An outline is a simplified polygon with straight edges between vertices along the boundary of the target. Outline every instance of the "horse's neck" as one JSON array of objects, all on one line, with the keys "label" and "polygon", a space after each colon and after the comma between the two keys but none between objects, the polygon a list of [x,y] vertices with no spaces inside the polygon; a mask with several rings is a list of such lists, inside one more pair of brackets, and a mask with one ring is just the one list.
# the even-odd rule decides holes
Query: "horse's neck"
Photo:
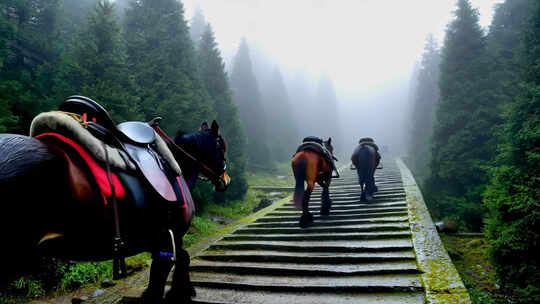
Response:
[{"label": "horse's neck", "polygon": [[[201,152],[199,142],[199,135],[195,133],[196,134],[186,134],[180,137],[177,143],[184,150],[197,159],[199,159]],[[183,156],[180,165],[185,178],[185,179],[191,189],[194,185],[199,173],[198,170],[198,166],[196,162],[187,156]]]}]

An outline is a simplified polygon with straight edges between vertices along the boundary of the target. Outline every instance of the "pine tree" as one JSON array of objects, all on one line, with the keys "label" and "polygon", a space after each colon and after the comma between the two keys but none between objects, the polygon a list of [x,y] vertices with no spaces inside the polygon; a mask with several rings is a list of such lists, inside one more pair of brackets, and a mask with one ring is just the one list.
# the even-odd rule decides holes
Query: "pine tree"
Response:
[{"label": "pine tree", "polygon": [[71,74],[78,73],[82,76],[78,83],[74,83],[75,89],[82,94],[98,101],[108,110],[114,120],[118,122],[129,120],[138,120],[142,119],[139,109],[137,97],[133,96],[134,84],[130,78],[126,64],[120,25],[117,22],[115,7],[109,0],[105,0],[100,2],[88,12],[83,30],[78,37],[74,51],[75,69]]},{"label": "pine tree", "polygon": [[[539,241],[540,235],[540,189],[539,185],[540,167],[540,4],[537,0],[530,11],[530,17],[522,30],[522,44],[519,59],[520,66],[519,77],[519,90],[513,100],[505,105],[504,120],[495,168],[491,172],[491,182],[485,195],[485,202],[490,211],[487,221],[487,237],[492,247],[490,253],[503,287],[507,292],[519,296],[519,303],[540,303],[540,265],[536,252],[540,251]],[[512,5],[513,1],[506,1],[503,5]]]},{"label": "pine tree", "polygon": [[494,154],[492,127],[497,113],[486,91],[485,77],[486,73],[485,38],[478,22],[478,12],[472,8],[469,0],[458,0],[454,19],[447,28],[440,69],[440,101],[437,108],[432,143],[432,150],[430,164],[431,174],[426,183],[428,202],[433,211],[443,217],[457,215],[472,229],[477,230],[481,228],[484,210],[481,203],[481,195],[487,181],[486,167]]},{"label": "pine tree", "polygon": [[163,116],[163,126],[169,133],[176,133],[179,129],[190,131],[198,129],[202,121],[213,119],[214,115],[212,111],[213,102],[204,88],[199,75],[194,47],[189,35],[189,30],[184,17],[184,12],[182,4],[175,0],[140,0],[132,3],[131,7],[125,12],[125,38],[127,46],[128,67],[136,82],[137,94],[141,100],[141,109],[146,120],[158,116]]},{"label": "pine tree", "polygon": [[424,177],[428,171],[427,165],[429,160],[429,156],[430,140],[432,135],[435,110],[439,97],[439,89],[438,85],[439,77],[440,54],[437,43],[433,35],[428,35],[425,46],[421,64],[416,74],[414,93],[413,97],[414,101],[413,106],[413,112],[411,116],[411,121],[413,122],[411,136],[409,153],[411,162],[411,166],[417,177]]},{"label": "pine tree", "polygon": [[339,148],[346,144],[341,139],[341,130],[338,109],[337,97],[335,91],[332,81],[328,75],[323,75],[319,81],[315,98],[315,105],[313,122],[315,126],[314,132],[317,132],[313,135],[325,138],[332,137],[332,141],[334,148],[334,152],[340,155],[345,152]]},{"label": "pine tree", "polygon": [[272,161],[270,150],[268,143],[269,139],[268,134],[268,127],[266,114],[263,109],[261,102],[260,92],[253,71],[247,43],[244,38],[241,42],[238,52],[235,57],[232,75],[231,76],[231,83],[234,98],[238,103],[239,114],[242,124],[247,136],[247,153],[250,168],[268,168]]},{"label": "pine tree", "polygon": [[196,48],[198,48],[202,38],[206,31],[207,25],[206,21],[201,8],[197,6],[193,16],[190,23],[190,36]]},{"label": "pine tree", "polygon": [[54,62],[58,59],[59,47],[58,15],[60,10],[60,0],[31,0],[25,1],[7,0],[0,3],[0,29],[4,35],[0,39],[0,57],[2,55],[0,71],[0,107],[6,116],[0,123],[10,132],[26,134],[32,119],[36,114],[51,107],[43,96],[47,93],[40,90],[50,75],[40,75],[39,70],[49,62]]},{"label": "pine tree", "polygon": [[245,173],[246,167],[246,156],[245,158],[246,141],[245,136],[242,130],[235,103],[232,99],[232,94],[230,90],[228,77],[225,71],[225,66],[216,42],[211,26],[208,24],[204,33],[201,38],[198,50],[198,62],[202,80],[207,91],[214,101],[214,110],[217,115],[216,119],[220,125],[220,129],[227,142],[227,148],[228,170],[233,180],[227,192],[221,193],[216,193],[217,199],[239,199],[243,197],[246,192],[248,187]]},{"label": "pine tree", "polygon": [[281,73],[276,65],[271,79],[267,86],[266,95],[264,99],[264,106],[270,122],[270,126],[274,134],[274,144],[271,145],[273,154],[276,160],[282,162],[289,161],[297,146],[301,139],[299,139],[297,122],[294,117],[287,90],[284,83]]}]

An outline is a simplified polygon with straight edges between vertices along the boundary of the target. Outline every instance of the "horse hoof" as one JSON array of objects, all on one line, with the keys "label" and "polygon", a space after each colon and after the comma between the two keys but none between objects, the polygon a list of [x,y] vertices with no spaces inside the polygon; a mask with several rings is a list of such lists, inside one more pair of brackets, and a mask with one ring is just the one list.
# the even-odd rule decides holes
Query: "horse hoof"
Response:
[{"label": "horse hoof", "polygon": [[369,201],[373,199],[373,196],[369,195],[367,196],[366,197],[366,201]]},{"label": "horse hoof", "polygon": [[312,215],[310,214],[312,213],[308,213],[306,214],[302,214],[302,215],[299,222],[299,226],[302,228],[306,228],[313,224],[314,220]]},{"label": "horse hoof", "polygon": [[329,216],[330,214],[330,210],[328,209],[321,209],[320,214],[322,216]]}]

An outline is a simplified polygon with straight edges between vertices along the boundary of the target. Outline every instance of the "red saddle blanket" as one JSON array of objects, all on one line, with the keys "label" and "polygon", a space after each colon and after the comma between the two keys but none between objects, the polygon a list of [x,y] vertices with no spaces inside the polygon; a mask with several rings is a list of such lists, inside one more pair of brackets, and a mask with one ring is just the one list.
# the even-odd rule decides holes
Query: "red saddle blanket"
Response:
[{"label": "red saddle blanket", "polygon": [[113,193],[112,188],[114,188],[116,198],[123,198],[126,194],[124,189],[118,177],[112,171],[111,173],[112,187],[106,170],[99,164],[96,161],[83,147],[71,139],[60,134],[50,132],[52,133],[43,133],[34,137],[41,140],[48,141],[55,143],[59,141],[73,150],[84,161],[92,175],[92,177],[98,186],[105,203],[106,205],[108,203],[107,198],[112,196]]}]

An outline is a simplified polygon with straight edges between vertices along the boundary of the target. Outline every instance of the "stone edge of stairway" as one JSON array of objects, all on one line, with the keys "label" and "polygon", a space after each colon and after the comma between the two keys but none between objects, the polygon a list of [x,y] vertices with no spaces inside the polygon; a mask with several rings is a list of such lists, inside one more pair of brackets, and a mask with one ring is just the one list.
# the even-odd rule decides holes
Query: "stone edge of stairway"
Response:
[{"label": "stone edge of stairway", "polygon": [[425,295],[426,303],[472,303],[469,295],[437,232],[420,190],[411,172],[400,158],[396,158],[396,162],[400,170],[405,191],[412,239],[419,269],[424,273],[421,275],[425,291]]}]

